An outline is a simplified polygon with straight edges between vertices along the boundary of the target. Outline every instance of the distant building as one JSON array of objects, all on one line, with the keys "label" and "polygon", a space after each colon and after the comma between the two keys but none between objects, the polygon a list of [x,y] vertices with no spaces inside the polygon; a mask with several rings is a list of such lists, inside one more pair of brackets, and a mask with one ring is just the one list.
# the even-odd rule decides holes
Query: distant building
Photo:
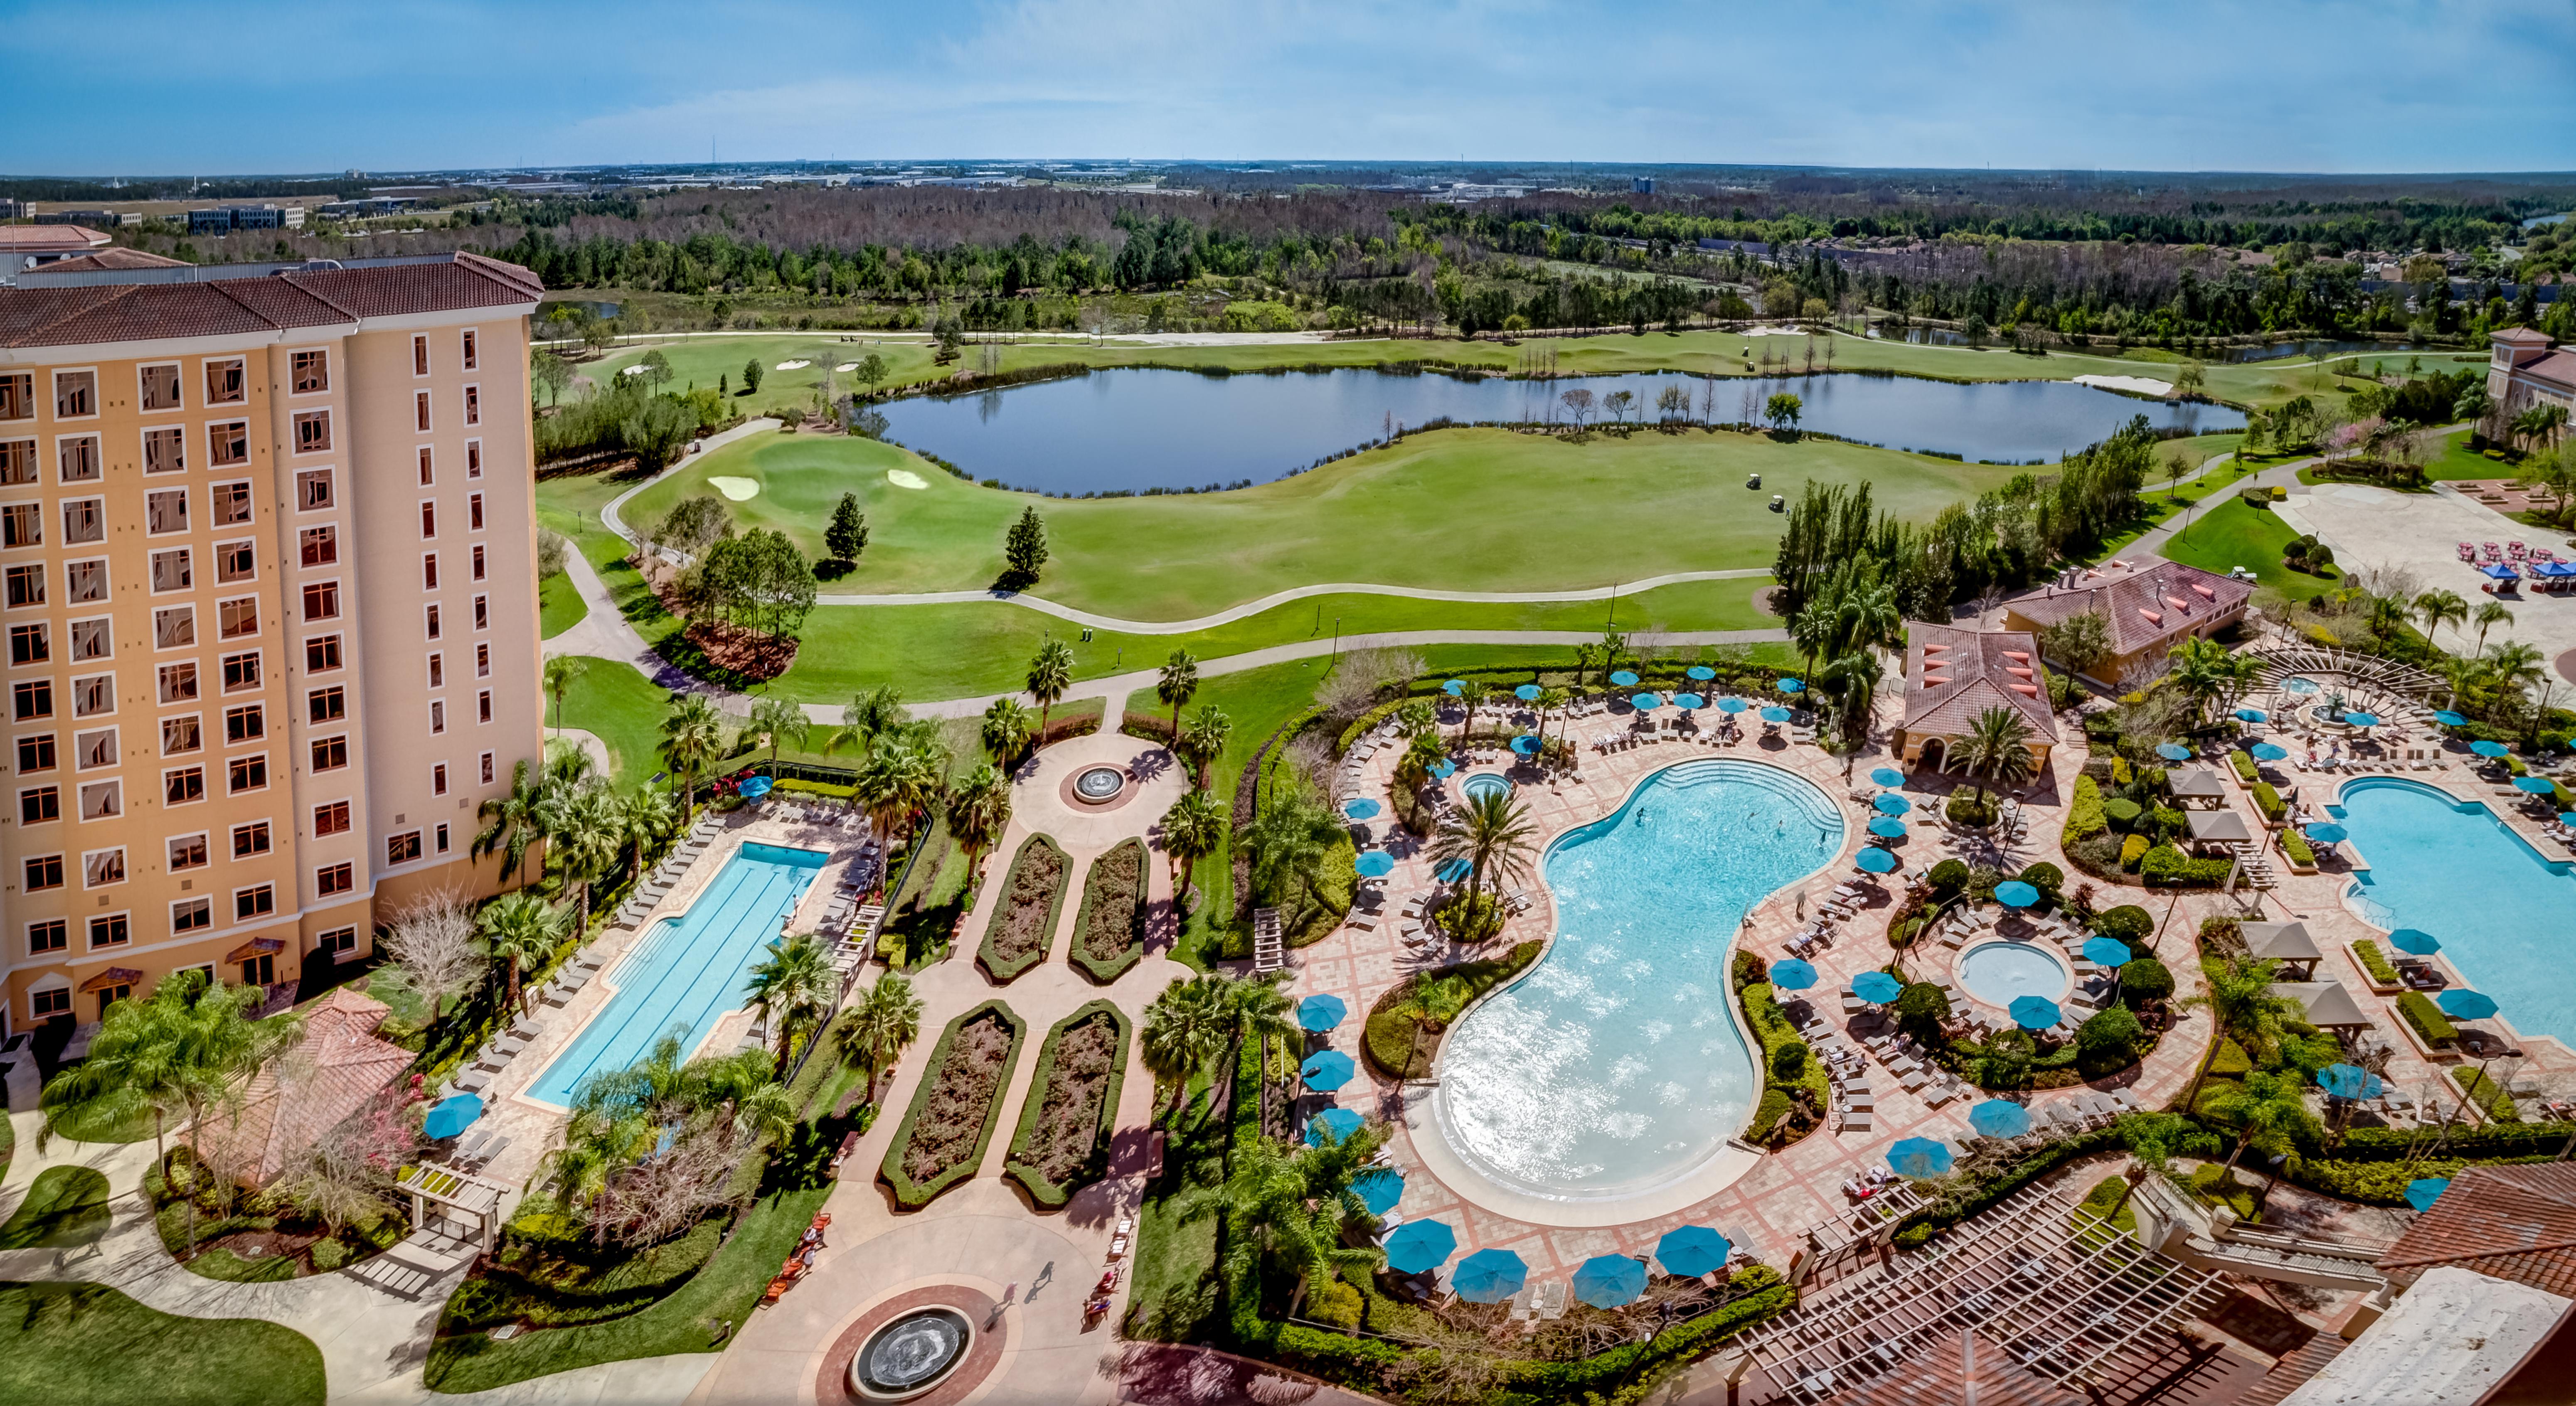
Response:
[{"label": "distant building", "polygon": [[275,205],[229,206],[187,211],[189,233],[219,235],[238,230],[259,230],[302,226],[304,213],[301,207],[282,208]]},{"label": "distant building", "polygon": [[2186,565],[2155,559],[2135,565],[2117,561],[2097,567],[2074,568],[2049,585],[2004,602],[2004,627],[2034,634],[2086,612],[2102,613],[2107,623],[2112,652],[2083,677],[2107,687],[2139,667],[2154,668],[2182,639],[2210,636],[2241,619],[2254,590],[2250,584]]},{"label": "distant building", "polygon": [[2494,422],[2508,421],[2535,404],[2553,404],[2576,413],[2576,351],[2561,347],[2539,332],[2519,327],[2491,333],[2492,354],[2487,390],[2496,407]]},{"label": "distant building", "polygon": [[109,236],[95,229],[77,225],[37,224],[0,226],[0,266],[11,272],[35,267],[107,247],[112,243]]},{"label": "distant building", "polygon": [[1655,192],[1656,183],[1654,178],[1644,177],[1637,177],[1631,179],[1630,188],[1632,193],[1650,195]]}]

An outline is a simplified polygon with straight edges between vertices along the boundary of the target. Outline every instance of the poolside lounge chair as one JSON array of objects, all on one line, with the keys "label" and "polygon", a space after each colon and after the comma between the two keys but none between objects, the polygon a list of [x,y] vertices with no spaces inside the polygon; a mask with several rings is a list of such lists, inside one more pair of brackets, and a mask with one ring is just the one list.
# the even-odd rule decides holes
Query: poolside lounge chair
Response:
[{"label": "poolside lounge chair", "polygon": [[453,1087],[462,1092],[476,1093],[489,1086],[494,1076],[492,1072],[477,1068],[468,1072],[454,1080]]}]

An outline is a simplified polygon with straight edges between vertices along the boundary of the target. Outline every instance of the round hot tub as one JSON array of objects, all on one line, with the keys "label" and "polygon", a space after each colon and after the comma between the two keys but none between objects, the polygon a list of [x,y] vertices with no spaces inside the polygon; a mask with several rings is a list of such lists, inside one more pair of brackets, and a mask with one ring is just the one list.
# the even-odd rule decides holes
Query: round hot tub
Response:
[{"label": "round hot tub", "polygon": [[2058,1001],[2066,996],[2072,986],[2072,969],[2062,958],[2038,944],[2007,941],[1991,941],[1968,948],[1958,960],[1958,977],[1969,994],[1985,1004],[2007,1009],[2014,999],[2027,995]]},{"label": "round hot tub", "polygon": [[1510,795],[1515,788],[1511,781],[1499,773],[1485,772],[1468,776],[1461,783],[1461,791],[1464,797],[1471,802],[1489,795]]},{"label": "round hot tub", "polygon": [[965,1315],[951,1308],[934,1306],[900,1316],[876,1330],[852,1357],[848,1373],[849,1388],[862,1399],[876,1401],[903,1401],[919,1396],[938,1386],[964,1361],[974,1341],[974,1328]]},{"label": "round hot tub", "polygon": [[1095,766],[1078,773],[1073,780],[1072,789],[1078,798],[1092,804],[1102,804],[1116,798],[1126,785],[1127,778],[1123,770],[1109,766]]}]

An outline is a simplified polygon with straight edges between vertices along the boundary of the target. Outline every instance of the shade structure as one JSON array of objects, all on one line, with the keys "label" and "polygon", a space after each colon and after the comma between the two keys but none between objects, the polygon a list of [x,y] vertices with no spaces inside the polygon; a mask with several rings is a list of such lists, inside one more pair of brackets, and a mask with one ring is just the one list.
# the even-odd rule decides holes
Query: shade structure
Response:
[{"label": "shade structure", "polygon": [[774,784],[771,778],[764,776],[754,776],[743,781],[738,788],[739,794],[746,800],[758,800],[766,796],[773,788]]},{"label": "shade structure", "polygon": [[1495,1303],[1511,1297],[1526,1283],[1526,1264],[1519,1255],[1509,1250],[1490,1248],[1476,1252],[1460,1262],[1452,1278],[1451,1287],[1463,1301],[1474,1303]]},{"label": "shade structure", "polygon": [[2347,725],[2365,728],[2379,725],[2380,719],[2377,715],[2361,711],[2346,712],[2343,720]]},{"label": "shade structure", "polygon": [[1903,773],[1891,767],[1881,767],[1870,772],[1870,779],[1874,784],[1884,787],[1893,787],[1902,785],[1904,781]]},{"label": "shade structure", "polygon": [[1662,706],[1663,700],[1660,695],[1647,692],[1640,692],[1631,696],[1629,701],[1636,710],[1642,712],[1650,712]]},{"label": "shade structure", "polygon": [[2316,1083],[2331,1096],[2346,1099],[2361,1099],[2373,1096],[2381,1086],[2381,1081],[2368,1071],[2356,1065],[2337,1063],[2317,1072]]},{"label": "shade structure", "polygon": [[1704,665],[1694,665],[1686,670],[1686,676],[1693,681],[1705,683],[1714,679],[1716,675],[1714,670]]},{"label": "shade structure", "polygon": [[2269,715],[2262,710],[2251,708],[2240,708],[2234,712],[2233,716],[2238,720],[2250,723],[2261,723],[2269,720]]},{"label": "shade structure", "polygon": [[476,1095],[468,1093],[451,1097],[434,1106],[424,1121],[423,1135],[432,1140],[442,1140],[456,1136],[478,1119],[484,1111],[484,1102]]},{"label": "shade structure", "polygon": [[1646,1274],[1644,1263],[1634,1258],[1622,1255],[1603,1255],[1588,1259],[1576,1269],[1571,1279],[1573,1297],[1595,1308],[1609,1309],[1621,1307],[1637,1299],[1644,1291]]},{"label": "shade structure", "polygon": [[1715,706],[1723,713],[1731,715],[1743,713],[1751,706],[1747,701],[1739,697],[1730,696],[1717,700]]},{"label": "shade structure", "polygon": [[1360,878],[1381,878],[1390,874],[1395,866],[1395,859],[1390,853],[1380,850],[1373,850],[1359,855],[1355,863],[1355,871]]},{"label": "shade structure", "polygon": [[1305,997],[1297,1006],[1297,1017],[1300,1028],[1312,1032],[1325,1032],[1336,1028],[1347,1015],[1347,1004],[1339,997],[1326,992]]},{"label": "shade structure", "polygon": [[1969,1112],[1969,1123],[1974,1130],[1986,1136],[2000,1138],[2018,1137],[2028,1132],[2033,1122],[2028,1110],[2021,1105],[2005,1099],[1990,1099],[1974,1105]]},{"label": "shade structure", "polygon": [[2419,929],[2406,928],[2393,931],[2389,936],[2390,944],[2398,950],[2411,955],[2430,955],[2440,950],[2441,944],[2434,936]]},{"label": "shade structure", "polygon": [[2303,832],[2304,837],[2312,843],[2325,844],[2334,844],[2348,839],[2348,832],[2339,824],[2323,823],[2307,827]]},{"label": "shade structure", "polygon": [[1351,1188],[1372,1215],[1383,1216],[1395,1206],[1401,1198],[1405,1185],[1402,1174],[1392,1168],[1381,1167],[1369,1169],[1353,1179]]},{"label": "shade structure", "polygon": [[1453,760],[1445,757],[1427,768],[1428,773],[1436,779],[1444,780],[1457,771],[1457,763]]},{"label": "shade structure", "polygon": [[1684,692],[1675,694],[1671,700],[1674,706],[1688,710],[1695,710],[1705,706],[1705,700],[1700,694]]},{"label": "shade structure", "polygon": [[2557,784],[2548,778],[2528,775],[2514,777],[2513,785],[2515,789],[2524,793],[2537,795],[2554,793]]},{"label": "shade structure", "polygon": [[1947,1146],[1936,1140],[1920,1137],[1909,1137],[1892,1144],[1888,1154],[1889,1166],[1900,1174],[1910,1177],[1929,1177],[1941,1175],[1949,1171],[1955,1161],[1955,1156]]},{"label": "shade structure", "polygon": [[2189,760],[2193,754],[2189,747],[2176,743],[2158,744],[2155,750],[2157,755],[2164,760],[2179,762]]},{"label": "shade structure", "polygon": [[2435,722],[2446,727],[2464,726],[2469,720],[2463,715],[2452,710],[2439,710],[2432,715]]},{"label": "shade structure", "polygon": [[2082,948],[2085,959],[2105,967],[2117,967],[2126,964],[2132,957],[2131,949],[2125,943],[2110,937],[2096,936],[2087,939]]},{"label": "shade structure", "polygon": [[1687,1226],[1665,1233],[1659,1240],[1653,1256],[1668,1274],[1684,1277],[1697,1277],[1713,1272],[1725,1264],[1732,1248],[1728,1239],[1712,1228],[1701,1226]]},{"label": "shade structure", "polygon": [[1893,873],[1899,864],[1897,857],[1889,850],[1873,846],[1861,850],[1856,861],[1859,868],[1873,874]]},{"label": "shade structure", "polygon": [[2040,893],[2035,886],[2025,882],[2014,880],[1998,884],[1994,891],[1994,895],[1998,902],[2009,908],[2025,908],[2037,903]]},{"label": "shade structure", "polygon": [[2425,1178],[2412,1181],[2406,1186],[2403,1195],[2408,1204],[2419,1212],[2427,1211],[2447,1188],[2451,1181],[2446,1178]]},{"label": "shade structure", "polygon": [[1892,816],[1900,816],[1909,813],[1914,804],[1905,796],[1893,793],[1883,793],[1873,800],[1873,807],[1882,814]]},{"label": "shade structure", "polygon": [[2493,580],[2519,580],[2519,574],[2514,567],[2500,563],[2491,563],[2478,568],[2482,574]]},{"label": "shade structure", "polygon": [[1523,702],[1534,702],[1540,697],[1543,691],[1540,686],[1534,683],[1517,686],[1514,691],[1515,698]]},{"label": "shade structure", "polygon": [[1469,876],[1473,869],[1470,859],[1459,857],[1442,862],[1435,870],[1435,876],[1441,883],[1454,883]]},{"label": "shade structure", "polygon": [[2056,1002],[2033,995],[2015,997],[2007,1008],[2011,1018],[2024,1029],[2041,1030],[2056,1025],[2063,1018],[2061,1009]]},{"label": "shade structure", "polygon": [[1760,715],[1766,722],[1775,723],[1782,723],[1789,722],[1793,716],[1792,712],[1787,707],[1763,707]]},{"label": "shade structure", "polygon": [[2257,743],[2250,750],[2250,754],[2254,760],[2265,762],[2274,762],[2287,759],[2290,754],[2287,748],[2274,743]]},{"label": "shade structure", "polygon": [[1311,1088],[1327,1092],[1339,1089],[1349,1082],[1355,1073],[1355,1064],[1349,1056],[1338,1051],[1327,1049],[1310,1056],[1300,1068],[1301,1079]]},{"label": "shade structure", "polygon": [[1854,978],[1852,988],[1855,995],[1866,1002],[1883,1005],[1896,1000],[1903,990],[1903,983],[1887,972],[1874,970],[1861,973]]},{"label": "shade structure", "polygon": [[1612,685],[1618,687],[1633,687],[1639,683],[1639,676],[1631,670],[1620,670],[1611,674],[1609,680]]},{"label": "shade structure", "polygon": [[1784,693],[1795,694],[1804,691],[1806,686],[1803,680],[1792,677],[1784,677],[1778,680],[1777,688]]},{"label": "shade structure", "polygon": [[1511,749],[1515,754],[1525,757],[1535,755],[1541,750],[1543,744],[1540,738],[1535,735],[1521,735],[1513,738],[1510,743]]},{"label": "shade structure", "polygon": [[1327,1139],[1338,1144],[1358,1131],[1363,1123],[1361,1116],[1353,1110],[1342,1108],[1327,1108],[1313,1117],[1305,1133],[1305,1142],[1310,1146],[1323,1146]]},{"label": "shade structure", "polygon": [[1816,983],[1817,973],[1812,964],[1804,960],[1792,958],[1773,963],[1769,969],[1769,981],[1776,989],[1794,991],[1808,989]]},{"label": "shade structure", "polygon": [[2476,755],[2484,758],[2495,759],[2508,755],[2510,749],[2502,743],[2480,738],[2470,744],[2470,750]]},{"label": "shade structure", "polygon": [[2438,993],[2436,1003],[2444,1014],[2454,1019],[2478,1020],[2493,1016],[2499,1008],[2494,1000],[2482,993],[2464,988],[2455,988]]},{"label": "shade structure", "polygon": [[1456,1251],[1456,1237],[1452,1228],[1436,1220],[1415,1220],[1398,1227],[1384,1242],[1389,1267],[1401,1273],[1421,1273],[1437,1268]]},{"label": "shade structure", "polygon": [[1443,692],[1453,697],[1463,696],[1466,686],[1465,680],[1453,678],[1445,682],[1442,687]]},{"label": "shade structure", "polygon": [[1903,821],[1893,816],[1883,815],[1872,820],[1868,827],[1869,833],[1879,838],[1892,839],[1905,838],[1909,831]]},{"label": "shade structure", "polygon": [[1346,818],[1353,820],[1366,820],[1374,818],[1382,812],[1381,802],[1373,798],[1359,797],[1343,802],[1342,811]]}]

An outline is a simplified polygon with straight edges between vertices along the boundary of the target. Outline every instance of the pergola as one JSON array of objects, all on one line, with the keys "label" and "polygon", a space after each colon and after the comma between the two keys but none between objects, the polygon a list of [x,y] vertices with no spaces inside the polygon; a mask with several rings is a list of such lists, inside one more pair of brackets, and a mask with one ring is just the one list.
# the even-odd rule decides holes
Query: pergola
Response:
[{"label": "pergola", "polygon": [[482,1253],[489,1254],[494,1249],[501,1220],[499,1208],[507,1187],[444,1167],[419,1164],[404,1170],[397,1178],[396,1187],[411,1194],[414,1206],[413,1224],[416,1231],[430,1226],[427,1207],[431,1203],[456,1214],[448,1219],[471,1218],[475,1238]]}]

